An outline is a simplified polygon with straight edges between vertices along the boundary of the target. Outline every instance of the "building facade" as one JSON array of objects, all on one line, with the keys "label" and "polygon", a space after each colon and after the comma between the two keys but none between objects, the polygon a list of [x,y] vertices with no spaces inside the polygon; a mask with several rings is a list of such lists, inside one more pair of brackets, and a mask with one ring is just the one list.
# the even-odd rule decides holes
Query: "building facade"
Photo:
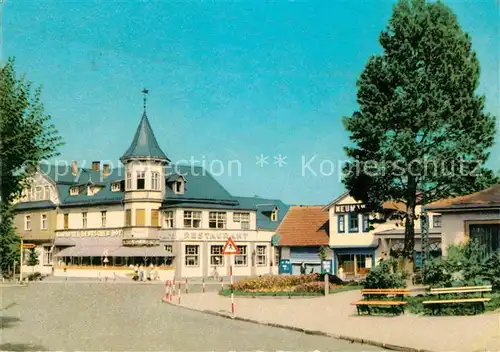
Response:
[{"label": "building facade", "polygon": [[442,217],[442,244],[443,254],[446,256],[447,246],[459,244],[471,239],[477,240],[485,249],[489,254],[500,250],[500,183],[485,190],[460,197],[441,200],[430,204],[425,207],[426,211],[431,212],[439,212]]},{"label": "building facade", "polygon": [[[145,111],[131,144],[120,160],[123,166],[113,168],[108,164],[95,161],[90,168],[81,168],[75,160],[72,165],[40,164],[32,179],[30,187],[24,190],[22,198],[15,204],[17,230],[27,243],[34,243],[41,263],[32,270],[59,275],[92,276],[100,275],[113,276],[128,274],[131,266],[142,265],[166,271],[175,276],[184,278],[217,275],[228,276],[230,260],[234,261],[234,274],[244,276],[277,273],[276,254],[271,239],[288,209],[282,201],[250,197],[234,197],[204,169],[197,166],[185,166],[172,164],[157,142]],[[233,238],[240,250],[240,255],[227,257],[222,254],[222,249],[228,237]]]},{"label": "building facade", "polygon": [[276,234],[280,259],[285,260],[289,260],[291,267],[291,274],[297,275],[301,273],[301,268],[307,273],[321,273],[321,260],[331,260],[333,254],[329,247],[329,222],[328,213],[324,212],[322,206],[291,206],[277,229]]},{"label": "building facade", "polygon": [[[366,211],[365,205],[355,199],[346,192],[322,209],[329,213],[329,244],[333,252],[333,268],[335,274],[350,277],[363,276],[381,260],[389,256],[396,256],[402,251],[404,244],[404,225],[400,224],[395,220],[390,219],[391,214],[403,210],[402,205],[397,203],[387,202],[383,204],[384,212],[376,214]],[[432,255],[441,255],[441,230],[442,222],[440,213],[429,212],[430,220],[429,232],[430,248]],[[415,248],[416,266],[418,267],[421,261],[422,249],[420,227],[420,221],[415,221]],[[372,220],[386,218],[385,222],[377,223]],[[421,207],[417,206],[416,213],[420,215]]]}]

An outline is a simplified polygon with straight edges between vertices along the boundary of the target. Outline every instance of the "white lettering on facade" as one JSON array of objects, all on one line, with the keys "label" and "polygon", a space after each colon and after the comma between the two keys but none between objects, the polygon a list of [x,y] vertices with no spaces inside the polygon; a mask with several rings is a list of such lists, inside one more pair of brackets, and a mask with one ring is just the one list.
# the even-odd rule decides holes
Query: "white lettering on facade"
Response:
[{"label": "white lettering on facade", "polygon": [[103,237],[122,236],[123,234],[123,230],[121,229],[103,230],[98,229],[100,230],[84,230],[66,231],[62,231],[57,233],[58,236],[65,237]]},{"label": "white lettering on facade", "polygon": [[335,213],[341,213],[358,212],[366,208],[366,205],[364,204],[346,204],[344,205],[336,205],[335,208]]},{"label": "white lettering on facade", "polygon": [[160,239],[166,241],[184,240],[189,241],[225,241],[229,237],[236,241],[243,241],[248,239],[249,235],[248,233],[240,232],[231,233],[229,232],[212,232],[190,231],[180,232],[171,231],[167,232],[164,232],[160,235]]}]

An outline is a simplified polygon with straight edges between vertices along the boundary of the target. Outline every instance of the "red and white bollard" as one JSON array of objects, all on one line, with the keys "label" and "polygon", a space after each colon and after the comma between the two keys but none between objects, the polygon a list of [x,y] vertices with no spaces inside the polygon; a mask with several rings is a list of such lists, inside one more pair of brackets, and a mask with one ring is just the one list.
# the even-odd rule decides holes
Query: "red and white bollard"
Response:
[{"label": "red and white bollard", "polygon": [[169,282],[167,279],[165,282],[165,294],[162,300],[162,301],[167,302],[168,302],[169,298]]},{"label": "red and white bollard", "polygon": [[[233,284],[233,266],[231,262],[230,267],[230,277],[231,301],[231,312],[234,316],[235,310],[234,301]],[[230,261],[232,259],[231,257]]]},{"label": "red and white bollard", "polygon": [[181,289],[179,285],[178,292],[178,302],[177,302],[179,306],[181,303]]}]

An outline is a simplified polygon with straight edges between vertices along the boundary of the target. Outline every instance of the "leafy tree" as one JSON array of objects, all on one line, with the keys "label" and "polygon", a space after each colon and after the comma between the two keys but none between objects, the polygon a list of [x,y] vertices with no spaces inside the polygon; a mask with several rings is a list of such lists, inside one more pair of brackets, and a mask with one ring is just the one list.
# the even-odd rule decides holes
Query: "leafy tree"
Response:
[{"label": "leafy tree", "polygon": [[12,202],[18,197],[36,168],[41,161],[58,155],[57,148],[62,145],[62,140],[55,128],[50,122],[50,116],[46,115],[41,100],[41,88],[33,89],[33,85],[24,76],[17,78],[14,65],[14,59],[10,58],[6,63],[0,67],[0,213],[1,220],[0,233],[0,265],[2,272],[6,270],[16,254],[15,248],[19,241],[12,224]]},{"label": "leafy tree", "polygon": [[34,268],[35,266],[39,264],[38,254],[37,253],[35,248],[30,248],[29,253],[29,255],[26,265],[31,266],[33,267],[33,271],[34,273]]},{"label": "leafy tree", "polygon": [[477,94],[480,67],[469,36],[460,28],[456,16],[441,2],[428,3],[424,0],[400,0],[394,7],[391,19],[379,38],[384,53],[371,56],[357,82],[357,101],[360,108],[350,117],[344,117],[344,125],[349,133],[352,144],[344,149],[351,160],[344,168],[344,182],[353,197],[364,202],[375,211],[381,211],[383,201],[395,201],[404,204],[404,209],[393,213],[404,222],[405,229],[404,258],[410,258],[414,250],[415,220],[419,219],[415,211],[417,205],[426,204],[439,199],[471,193],[485,188],[498,181],[494,173],[483,166],[489,156],[488,148],[493,145],[495,133],[495,118],[484,111],[484,97]]},{"label": "leafy tree", "polygon": [[326,260],[328,256],[327,254],[329,249],[329,247],[327,246],[320,246],[318,250],[318,255],[321,260]]}]

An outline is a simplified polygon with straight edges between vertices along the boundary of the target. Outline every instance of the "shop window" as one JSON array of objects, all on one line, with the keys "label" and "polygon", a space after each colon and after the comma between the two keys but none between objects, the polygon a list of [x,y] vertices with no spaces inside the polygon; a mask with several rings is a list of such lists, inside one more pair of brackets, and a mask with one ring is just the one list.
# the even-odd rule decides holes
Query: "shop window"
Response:
[{"label": "shop window", "polygon": [[43,248],[43,265],[52,265],[53,257],[53,255],[51,247],[45,246]]}]

